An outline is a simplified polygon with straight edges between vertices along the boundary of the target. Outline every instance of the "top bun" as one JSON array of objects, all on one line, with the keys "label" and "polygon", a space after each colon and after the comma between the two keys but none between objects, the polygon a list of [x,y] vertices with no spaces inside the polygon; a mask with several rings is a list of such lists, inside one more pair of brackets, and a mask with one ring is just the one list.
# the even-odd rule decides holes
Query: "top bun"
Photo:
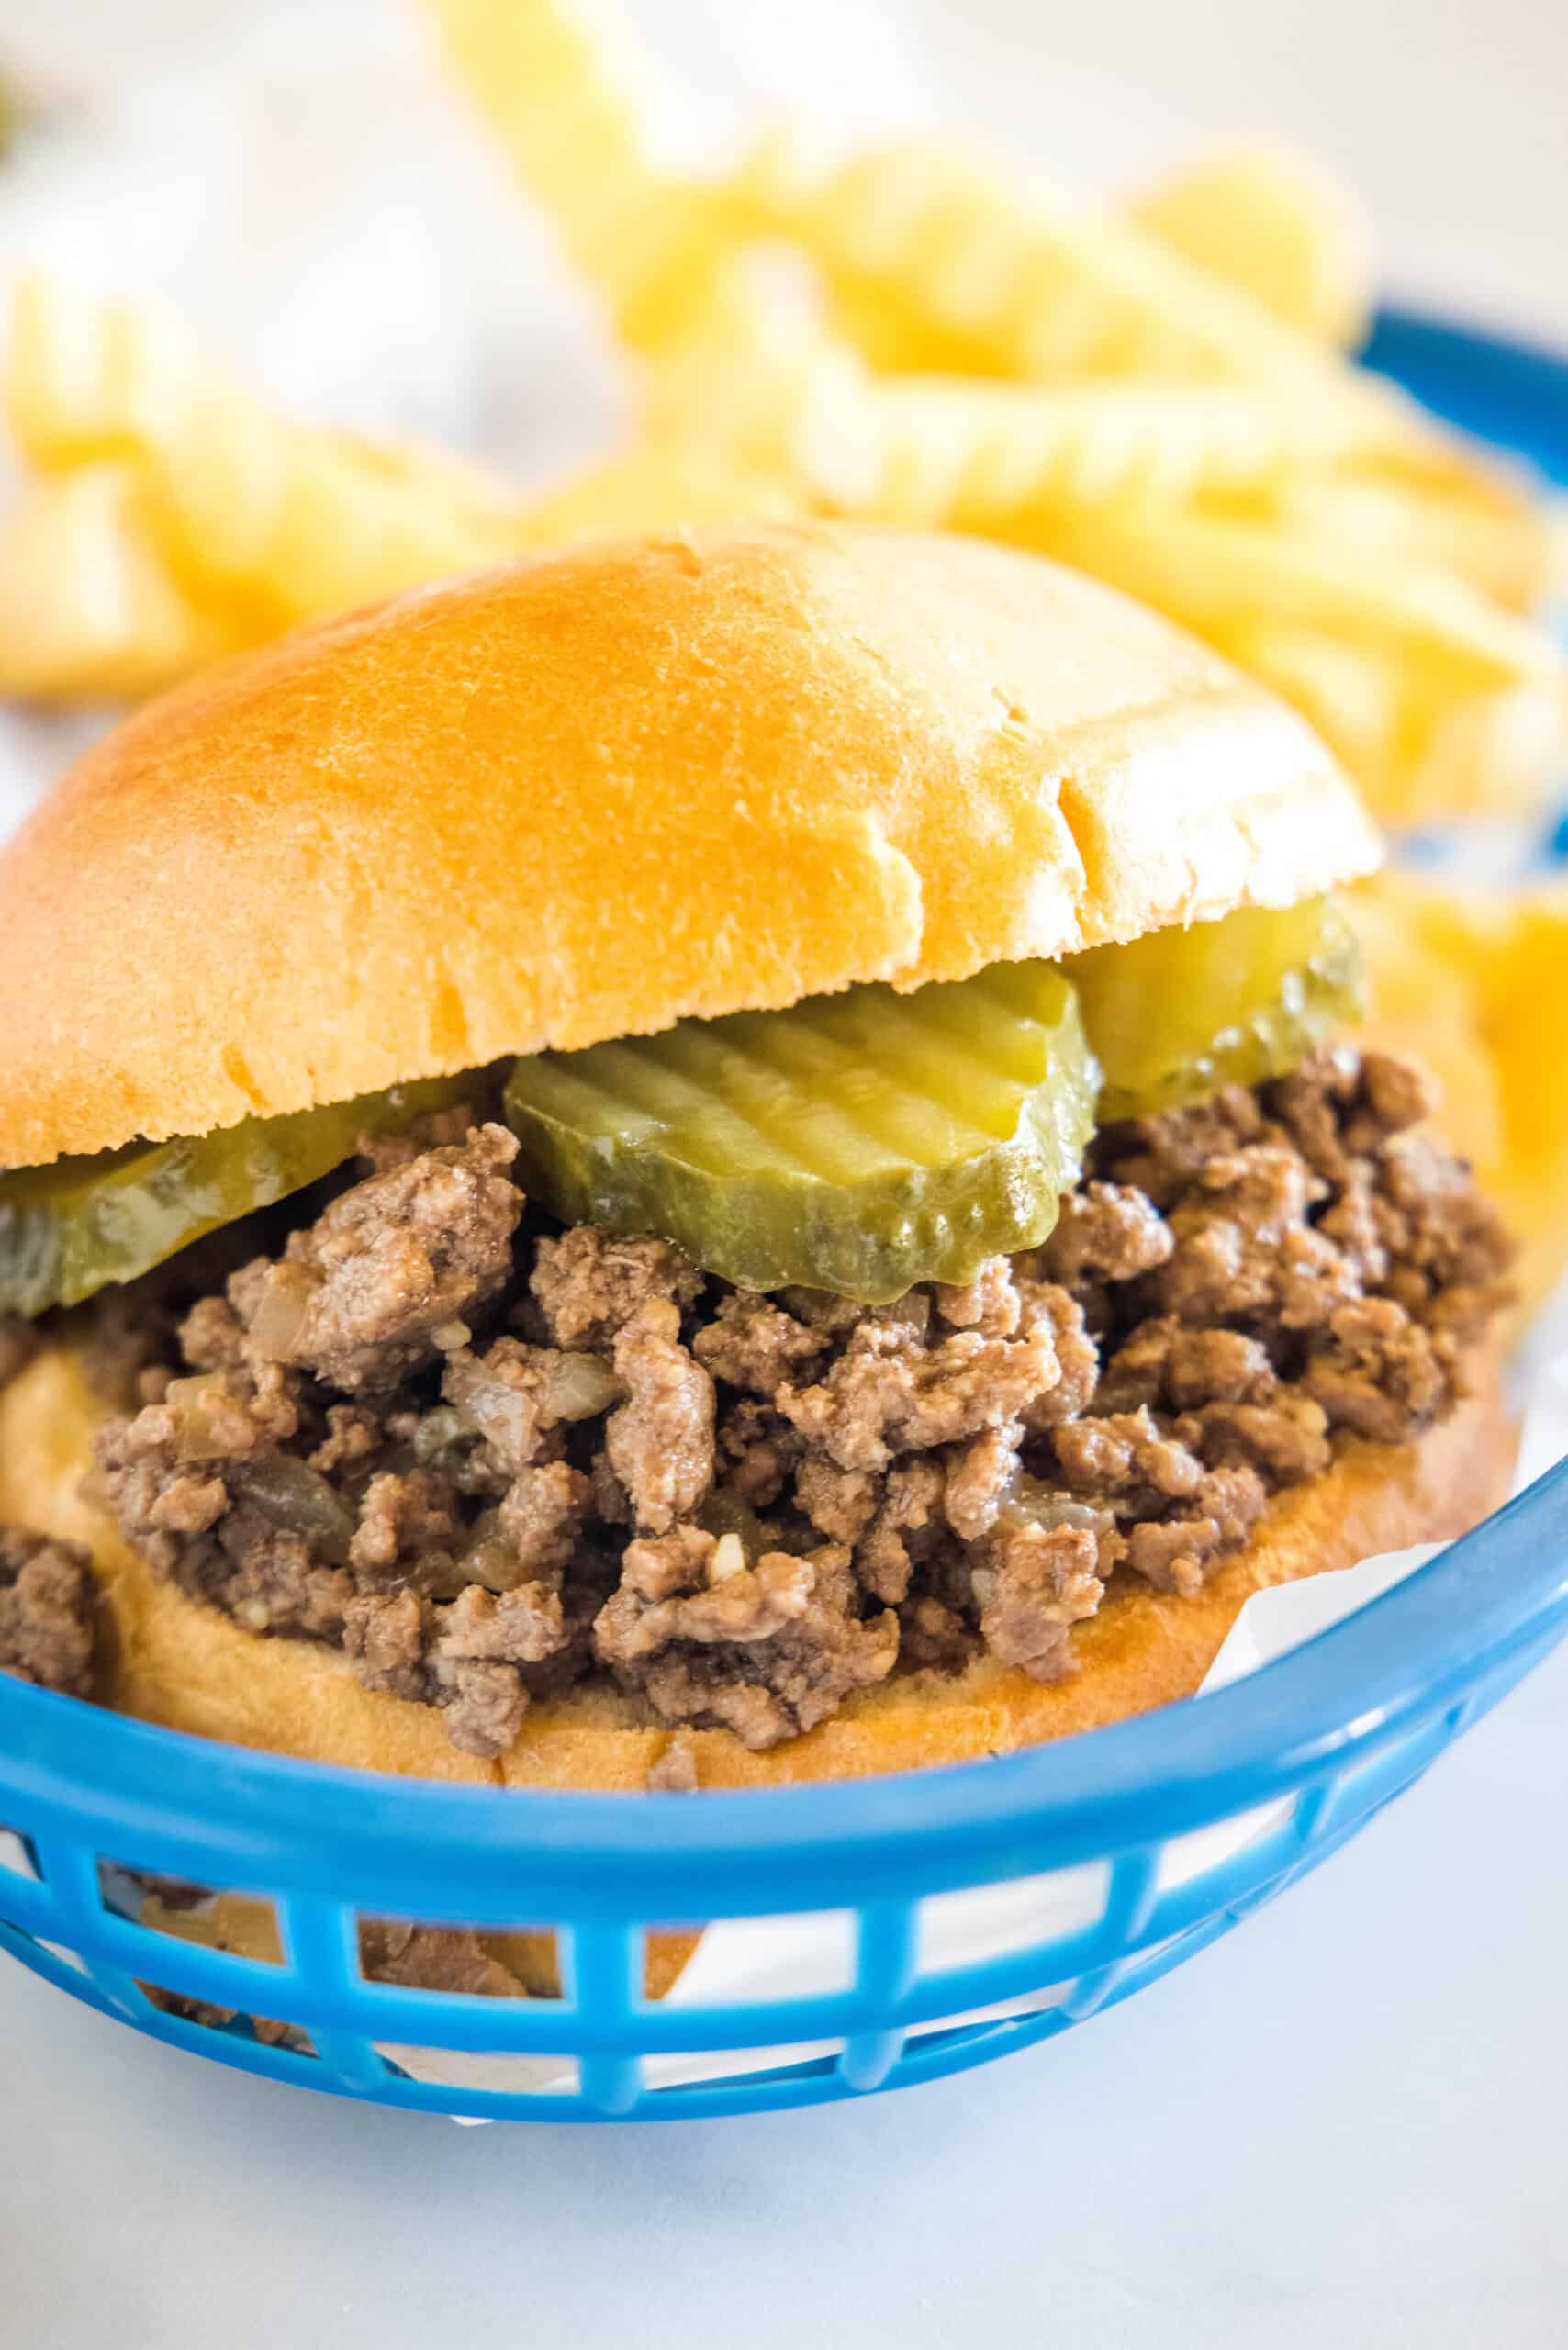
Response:
[{"label": "top bun", "polygon": [[1306,725],[1201,646],[1112,591],[1040,560],[972,542],[834,524],[722,528],[586,547],[416,594],[294,636],[151,704],[76,765],[0,859],[0,1167],[209,1129],[553,1046],[566,1047],[887,979],[906,989],[1011,957],[1048,957],[1255,904],[1288,904],[1372,868],[1377,840],[1347,783]]}]

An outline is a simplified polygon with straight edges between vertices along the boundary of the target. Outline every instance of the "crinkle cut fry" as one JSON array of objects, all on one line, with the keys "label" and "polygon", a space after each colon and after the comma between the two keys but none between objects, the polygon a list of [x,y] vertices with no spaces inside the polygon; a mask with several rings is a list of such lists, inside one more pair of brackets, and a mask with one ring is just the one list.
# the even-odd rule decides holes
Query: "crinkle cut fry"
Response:
[{"label": "crinkle cut fry", "polygon": [[654,157],[648,126],[658,109],[657,82],[628,21],[608,28],[569,0],[424,0],[457,83],[493,131],[521,182],[549,212],[570,260],[608,303],[620,336],[634,350],[656,348],[702,309],[713,269],[743,227],[723,185],[689,178],[664,168]]}]

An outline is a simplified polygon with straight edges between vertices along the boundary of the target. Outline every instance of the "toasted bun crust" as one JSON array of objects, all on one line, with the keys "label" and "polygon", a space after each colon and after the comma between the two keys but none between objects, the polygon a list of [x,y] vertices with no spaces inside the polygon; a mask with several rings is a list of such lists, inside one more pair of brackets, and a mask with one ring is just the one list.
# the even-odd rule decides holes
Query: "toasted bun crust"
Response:
[{"label": "toasted bun crust", "polygon": [[[1492,1356],[1473,1363],[1473,1393],[1450,1418],[1408,1446],[1350,1445],[1327,1476],[1279,1497],[1250,1543],[1190,1602],[1139,1589],[1112,1601],[1076,1635],[1081,1669],[1069,1681],[1044,1687],[988,1658],[958,1676],[907,1675],[857,1695],[823,1727],[767,1753],[752,1754],[727,1730],[689,1734],[701,1786],[748,1786],[862,1775],[981,1757],[1103,1724],[1167,1703],[1196,1689],[1244,1602],[1254,1591],[1411,1544],[1457,1536],[1505,1496],[1515,1447]],[[67,1352],[48,1349],[0,1395],[0,1516],[89,1545],[105,1592],[107,1624],[99,1695],[107,1705],[157,1723],[252,1747],[406,1775],[512,1785],[641,1791],[670,1733],[642,1726],[611,1689],[581,1689],[528,1712],[513,1751],[492,1765],[456,1753],[435,1710],[364,1690],[341,1654],[298,1639],[258,1638],[159,1581],[79,1492],[100,1410]]]},{"label": "toasted bun crust", "polygon": [[1207,651],[1113,592],[1037,559],[971,542],[828,525],[756,525],[588,547],[433,589],[296,636],[149,706],[75,767],[0,860],[0,1167],[222,1126],[553,1045],[568,1047],[742,1008],[773,1008],[871,978],[913,986],[1013,957],[1046,957],[1256,903],[1285,904],[1372,869],[1377,843],[1349,787],[1306,726]]}]

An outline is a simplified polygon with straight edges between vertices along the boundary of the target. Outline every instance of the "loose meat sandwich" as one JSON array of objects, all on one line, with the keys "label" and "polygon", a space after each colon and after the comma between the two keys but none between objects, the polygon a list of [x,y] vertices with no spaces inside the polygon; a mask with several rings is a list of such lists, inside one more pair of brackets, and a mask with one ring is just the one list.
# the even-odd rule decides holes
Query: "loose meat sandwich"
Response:
[{"label": "loose meat sandwich", "polygon": [[1494,1214],[1430,1133],[1418,1074],[1343,1037],[1357,1007],[1356,950],[1335,891],[1376,864],[1374,835],[1325,750],[1299,720],[1148,612],[1045,562],[962,541],[796,525],[702,532],[582,550],[422,593],[292,639],[147,708],[74,767],[0,864],[0,1664],[162,1724],[321,1760],[454,1779],[626,1789],[770,1783],[976,1758],[1101,1723],[1191,1692],[1250,1591],[1468,1525],[1497,1497],[1509,1451],[1487,1338],[1509,1252]]}]

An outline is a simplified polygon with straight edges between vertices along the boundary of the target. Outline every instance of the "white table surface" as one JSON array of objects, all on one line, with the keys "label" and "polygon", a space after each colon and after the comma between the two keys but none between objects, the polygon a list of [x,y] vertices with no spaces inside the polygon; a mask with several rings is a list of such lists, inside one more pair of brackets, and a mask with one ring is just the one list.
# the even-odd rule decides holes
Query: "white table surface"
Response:
[{"label": "white table surface", "polygon": [[1047,2045],[935,2086],[805,2113],[693,2124],[474,2129],[289,2090],[148,2042],[0,1964],[0,2338],[9,2350],[448,2350],[448,2345],[745,2344],[745,2350],[941,2350],[957,2342],[1081,2350],[1560,2350],[1568,2336],[1565,1952],[1568,1942],[1568,1651],[1562,1651],[1324,1869],[1156,1986]]},{"label": "white table surface", "polygon": [[[743,2342],[748,2350],[940,2350],[956,2342],[1070,2350],[1561,2350],[1567,2337],[1568,1654],[1561,1655],[1319,1874],[1151,1991],[1046,2047],[927,2089],[799,2115],[660,2127],[476,2131],[289,2091],[143,2042],[0,1963],[0,2343],[6,2350],[405,2350],[474,2344]],[[1568,11],[1541,0],[1493,0],[1484,11],[1415,0],[1101,2],[1092,9],[1030,0],[923,0],[946,90],[1074,167],[1117,178],[1206,135],[1271,122],[1352,171],[1375,201],[1391,275],[1414,291],[1568,335],[1561,235],[1568,192],[1560,106],[1568,78]],[[0,1],[0,47],[112,83],[139,45],[165,56],[218,16],[217,0]],[[338,404],[465,429],[462,392],[431,372],[431,344],[381,301],[362,388],[327,369]],[[265,354],[277,375],[316,361],[309,321],[342,309],[330,268],[314,302],[286,251],[266,283],[282,303]],[[758,8],[670,0],[692,60],[706,16],[767,60]],[[223,271],[212,314],[236,338],[252,297]],[[165,246],[151,233],[137,258],[156,276]],[[302,13],[342,19],[342,0]]]}]

